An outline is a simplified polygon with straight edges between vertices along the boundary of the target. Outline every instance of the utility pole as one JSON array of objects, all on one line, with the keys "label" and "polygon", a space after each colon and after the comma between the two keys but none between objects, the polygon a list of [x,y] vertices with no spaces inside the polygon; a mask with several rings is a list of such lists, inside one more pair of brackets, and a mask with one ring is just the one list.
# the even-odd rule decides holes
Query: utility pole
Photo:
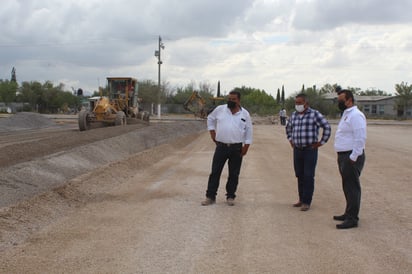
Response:
[{"label": "utility pole", "polygon": [[160,102],[161,88],[161,63],[162,65],[161,56],[161,50],[165,48],[161,38],[159,35],[158,48],[159,49],[155,51],[155,57],[159,58],[158,59],[158,99],[157,97],[158,102],[157,109],[158,115],[158,119],[162,118],[161,117],[161,106]]}]

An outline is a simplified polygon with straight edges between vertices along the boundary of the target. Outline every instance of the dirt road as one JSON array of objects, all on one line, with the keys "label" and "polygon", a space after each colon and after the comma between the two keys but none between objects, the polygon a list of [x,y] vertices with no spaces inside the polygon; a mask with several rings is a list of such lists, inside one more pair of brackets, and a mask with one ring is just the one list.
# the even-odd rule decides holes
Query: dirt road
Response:
[{"label": "dirt road", "polygon": [[[6,242],[5,235],[13,235],[12,229],[21,230],[19,235],[25,235],[26,239],[0,251],[0,273],[7,273],[396,273],[410,273],[412,268],[412,210],[410,164],[412,152],[410,141],[412,126],[369,126],[366,155],[366,164],[361,180],[363,188],[360,227],[344,231],[336,230],[332,216],[343,213],[344,199],[333,150],[333,139],[319,151],[314,200],[310,211],[302,212],[290,205],[296,201],[296,182],[293,176],[291,150],[284,136],[284,130],[278,125],[255,125],[254,143],[244,161],[236,203],[233,207],[226,206],[224,198],[224,187],[220,188],[216,205],[201,207],[210,168],[213,146],[207,132],[199,133],[135,154],[122,161],[105,166],[73,179],[65,186],[21,204],[13,209],[3,211],[0,219],[6,220],[17,215],[21,216],[21,222],[9,227],[0,224],[1,240]],[[220,184],[225,184],[226,171]]]}]

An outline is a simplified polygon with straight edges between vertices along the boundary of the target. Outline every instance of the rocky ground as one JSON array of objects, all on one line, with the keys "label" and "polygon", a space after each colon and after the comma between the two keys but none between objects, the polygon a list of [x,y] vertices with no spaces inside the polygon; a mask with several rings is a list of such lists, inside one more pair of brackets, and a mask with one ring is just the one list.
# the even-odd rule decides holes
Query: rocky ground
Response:
[{"label": "rocky ground", "polygon": [[284,130],[273,117],[254,119],[255,140],[244,161],[235,207],[228,207],[224,201],[225,170],[217,203],[208,207],[199,206],[205,191],[213,149],[204,121],[189,119],[165,119],[153,122],[149,125],[137,124],[121,127],[101,128],[79,133],[75,119],[62,122],[34,114],[0,120],[0,273],[409,273],[412,268],[412,214],[410,162],[412,150],[410,143],[412,128],[409,123],[372,122],[368,128],[367,161],[362,177],[363,194],[360,227],[345,231],[337,231],[331,216],[342,213],[344,204],[332,141],[320,149],[313,206],[308,212],[302,212],[291,206],[296,199],[296,183],[293,177],[291,151],[284,135]]}]

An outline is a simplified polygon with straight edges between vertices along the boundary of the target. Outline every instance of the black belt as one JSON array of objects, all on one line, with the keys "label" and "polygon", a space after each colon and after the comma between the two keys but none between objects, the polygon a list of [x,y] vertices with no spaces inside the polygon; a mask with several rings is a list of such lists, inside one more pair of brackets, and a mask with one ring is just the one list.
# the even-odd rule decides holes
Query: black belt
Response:
[{"label": "black belt", "polygon": [[348,154],[352,153],[352,150],[348,151],[344,151],[338,152],[336,153],[340,155],[346,154]]},{"label": "black belt", "polygon": [[216,144],[218,145],[230,147],[233,146],[242,146],[242,143],[226,143],[218,142],[217,140]]},{"label": "black belt", "polygon": [[311,149],[314,147],[310,146],[305,146],[301,147],[295,146],[293,147],[295,148],[302,151],[307,149]]}]

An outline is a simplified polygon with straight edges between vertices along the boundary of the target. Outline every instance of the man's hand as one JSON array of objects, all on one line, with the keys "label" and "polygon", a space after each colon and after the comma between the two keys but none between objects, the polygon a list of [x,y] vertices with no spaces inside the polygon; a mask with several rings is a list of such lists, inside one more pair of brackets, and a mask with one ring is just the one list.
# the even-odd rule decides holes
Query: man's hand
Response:
[{"label": "man's hand", "polygon": [[242,147],[241,154],[242,157],[246,155],[249,147],[249,144],[246,144]]},{"label": "man's hand", "polygon": [[213,141],[214,142],[216,143],[215,136],[216,138],[216,134],[215,130],[210,130],[210,132],[209,130],[211,138]]},{"label": "man's hand", "polygon": [[319,142],[316,143],[312,144],[312,147],[315,149],[319,148],[319,147],[323,145]]}]

